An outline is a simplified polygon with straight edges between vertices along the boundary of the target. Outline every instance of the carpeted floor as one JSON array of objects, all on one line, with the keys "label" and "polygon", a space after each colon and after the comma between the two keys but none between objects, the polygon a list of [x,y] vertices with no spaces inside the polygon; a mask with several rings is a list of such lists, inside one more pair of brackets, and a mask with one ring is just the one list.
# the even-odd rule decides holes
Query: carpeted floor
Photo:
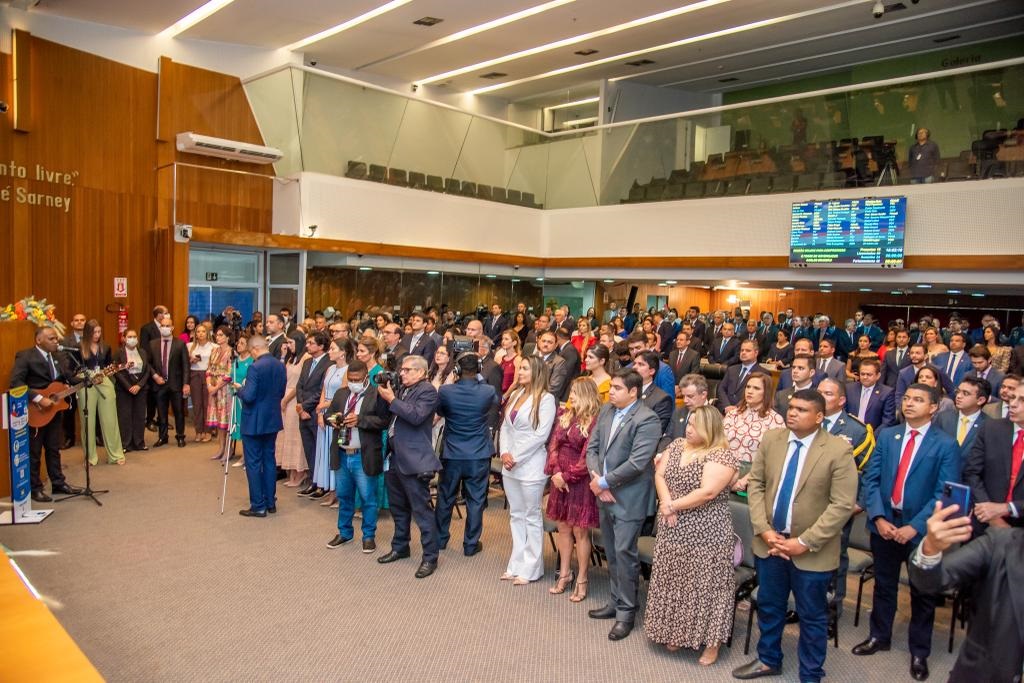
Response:
[{"label": "carpeted floor", "polygon": [[[55,555],[18,557],[29,578],[54,605],[55,615],[108,680],[138,683],[150,681],[613,681],[728,681],[731,669],[753,658],[742,654],[747,612],[738,612],[733,649],[723,648],[719,663],[706,669],[696,664],[698,652],[669,653],[650,644],[639,629],[621,643],[606,638],[611,622],[590,620],[585,611],[603,604],[608,594],[605,570],[593,569],[590,598],[579,605],[547,592],[553,578],[551,549],[547,546],[549,577],[523,588],[497,581],[511,549],[506,514],[497,494],[486,512],[483,553],[468,559],[461,555],[462,522],[454,520],[451,549],[444,551],[436,575],[417,581],[414,532],[414,558],[383,566],[354,544],[330,551],[324,545],[335,534],[336,513],[279,486],[279,513],[266,519],[243,519],[236,512],[248,504],[244,473],[239,467],[230,470],[225,515],[218,514],[223,470],[209,460],[210,445],[190,445],[184,449],[169,447],[128,455],[128,465],[94,467],[93,487],[111,489],[100,507],[82,498],[52,505],[57,511],[41,525],[0,529],[0,540],[11,550],[51,550]],[[840,649],[829,647],[826,667],[830,681],[909,681],[906,629],[909,610],[904,596],[891,651],[866,658],[850,655],[850,648],[866,636],[866,620],[853,629],[854,582],[840,630]],[[932,680],[943,681],[953,662],[945,643],[949,609],[940,609],[931,663]],[[796,626],[789,626],[785,639],[785,681],[796,681]],[[80,449],[65,453],[65,470],[71,483],[83,484]],[[384,515],[377,533],[379,552],[388,551],[391,521]]]}]

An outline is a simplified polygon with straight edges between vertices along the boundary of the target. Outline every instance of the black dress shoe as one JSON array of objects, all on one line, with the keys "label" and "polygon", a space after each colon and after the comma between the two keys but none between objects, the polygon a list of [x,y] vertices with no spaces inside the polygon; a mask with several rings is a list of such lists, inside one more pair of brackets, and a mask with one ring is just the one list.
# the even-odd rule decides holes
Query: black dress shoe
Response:
[{"label": "black dress shoe", "polygon": [[46,502],[51,502],[54,500],[42,490],[32,491],[31,496],[32,501],[45,503]]},{"label": "black dress shoe", "polygon": [[853,655],[872,655],[879,651],[889,651],[891,647],[890,643],[885,643],[871,636],[869,639],[858,644],[852,650]]},{"label": "black dress shoe", "polygon": [[799,616],[795,611],[791,610],[787,610],[785,617],[785,624],[792,624],[799,623]]},{"label": "black dress shoe", "polygon": [[310,485],[298,491],[297,495],[302,497],[309,496],[317,490],[314,485]]},{"label": "black dress shoe", "polygon": [[362,552],[368,554],[375,552],[377,547],[374,538],[364,538],[362,542]]},{"label": "black dress shoe", "polygon": [[782,674],[780,669],[771,667],[763,663],[758,659],[756,659],[747,664],[737,668],[732,671],[732,677],[736,679],[745,680],[749,680],[767,676],[774,676]]},{"label": "black dress shoe", "polygon": [[918,681],[925,681],[929,676],[929,671],[927,661],[927,659],[923,657],[912,657],[910,669],[911,676]]},{"label": "black dress shoe", "polygon": [[312,499],[319,499],[324,497],[327,495],[328,491],[322,488],[318,488],[308,496]]},{"label": "black dress shoe", "polygon": [[51,492],[54,494],[63,494],[70,495],[80,493],[84,490],[79,487],[72,486],[65,483],[64,484],[56,485],[51,487]]},{"label": "black dress shoe", "polygon": [[595,619],[612,619],[616,616],[616,611],[614,607],[607,604],[606,606],[588,611],[588,617]]},{"label": "black dress shoe", "polygon": [[410,558],[410,554],[408,551],[400,553],[393,550],[378,558],[377,559],[378,563],[384,564],[393,562],[402,559]]},{"label": "black dress shoe", "polygon": [[425,578],[431,575],[435,572],[437,566],[437,562],[431,562],[423,561],[415,572],[415,578],[420,579]]},{"label": "black dress shoe", "polygon": [[267,508],[267,512],[271,514],[276,514],[277,510],[276,506],[272,506]]},{"label": "black dress shoe", "polygon": [[181,448],[185,447],[186,443],[186,438],[182,436],[178,436],[180,437],[177,437],[177,445],[180,449]]},{"label": "black dress shoe", "polygon": [[146,430],[147,430],[151,432],[157,432],[158,430],[158,426],[154,423],[150,423],[146,425]]},{"label": "black dress shoe", "polygon": [[239,511],[239,515],[246,517],[253,517],[264,518],[268,515],[266,511],[258,511],[251,509],[243,509]]},{"label": "black dress shoe", "polygon": [[469,557],[473,556],[481,552],[483,546],[482,542],[478,541],[474,548],[470,549],[464,549],[464,556]]},{"label": "black dress shoe", "polygon": [[330,549],[334,549],[348,543],[354,539],[350,538],[345,538],[338,534],[325,545]]},{"label": "black dress shoe", "polygon": [[147,451],[150,449],[144,443],[143,445],[135,447],[134,450],[139,451]]},{"label": "black dress shoe", "polygon": [[616,621],[609,632],[608,636],[609,640],[615,641],[622,640],[630,634],[633,628],[633,622]]},{"label": "black dress shoe", "polygon": [[154,443],[153,448],[157,448],[168,444],[168,438],[164,437],[160,438]]}]

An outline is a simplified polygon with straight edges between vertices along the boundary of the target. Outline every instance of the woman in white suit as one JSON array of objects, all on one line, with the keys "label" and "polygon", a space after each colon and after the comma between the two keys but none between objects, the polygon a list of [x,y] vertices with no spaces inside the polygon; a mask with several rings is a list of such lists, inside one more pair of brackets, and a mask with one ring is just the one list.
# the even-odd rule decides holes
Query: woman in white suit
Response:
[{"label": "woman in white suit", "polygon": [[509,396],[500,430],[499,446],[503,468],[504,491],[508,500],[512,541],[512,553],[506,570],[500,580],[511,580],[514,585],[524,585],[543,577],[543,530],[542,499],[547,477],[544,471],[547,457],[547,440],[553,424],[557,407],[556,399],[547,391],[547,368],[540,359],[524,357],[517,371],[518,387]]}]

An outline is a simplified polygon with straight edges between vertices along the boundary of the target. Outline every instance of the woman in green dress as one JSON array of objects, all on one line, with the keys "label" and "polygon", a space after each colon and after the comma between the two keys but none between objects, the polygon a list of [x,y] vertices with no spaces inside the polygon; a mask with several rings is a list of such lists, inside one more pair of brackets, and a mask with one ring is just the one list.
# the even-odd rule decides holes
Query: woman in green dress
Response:
[{"label": "woman in green dress", "polygon": [[[248,348],[248,335],[239,335],[235,345],[236,357],[231,367],[232,382],[240,384],[244,383],[249,368],[253,361]],[[235,395],[232,401],[232,415],[230,436],[232,440],[231,451],[234,458],[235,443],[241,440],[240,426],[241,412],[241,403]]]}]

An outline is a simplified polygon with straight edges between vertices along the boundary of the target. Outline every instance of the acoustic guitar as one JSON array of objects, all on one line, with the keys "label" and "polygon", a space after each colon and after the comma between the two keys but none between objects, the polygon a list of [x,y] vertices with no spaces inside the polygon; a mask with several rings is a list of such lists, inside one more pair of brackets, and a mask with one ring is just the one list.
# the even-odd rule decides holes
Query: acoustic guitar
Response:
[{"label": "acoustic guitar", "polygon": [[28,419],[30,428],[40,428],[48,425],[58,413],[69,408],[66,398],[88,384],[97,385],[101,383],[104,377],[110,376],[121,370],[125,369],[129,366],[113,364],[91,374],[91,376],[80,382],[70,386],[58,381],[51,382],[46,388],[36,391],[53,402],[48,408],[44,408],[33,402],[29,403]]}]

